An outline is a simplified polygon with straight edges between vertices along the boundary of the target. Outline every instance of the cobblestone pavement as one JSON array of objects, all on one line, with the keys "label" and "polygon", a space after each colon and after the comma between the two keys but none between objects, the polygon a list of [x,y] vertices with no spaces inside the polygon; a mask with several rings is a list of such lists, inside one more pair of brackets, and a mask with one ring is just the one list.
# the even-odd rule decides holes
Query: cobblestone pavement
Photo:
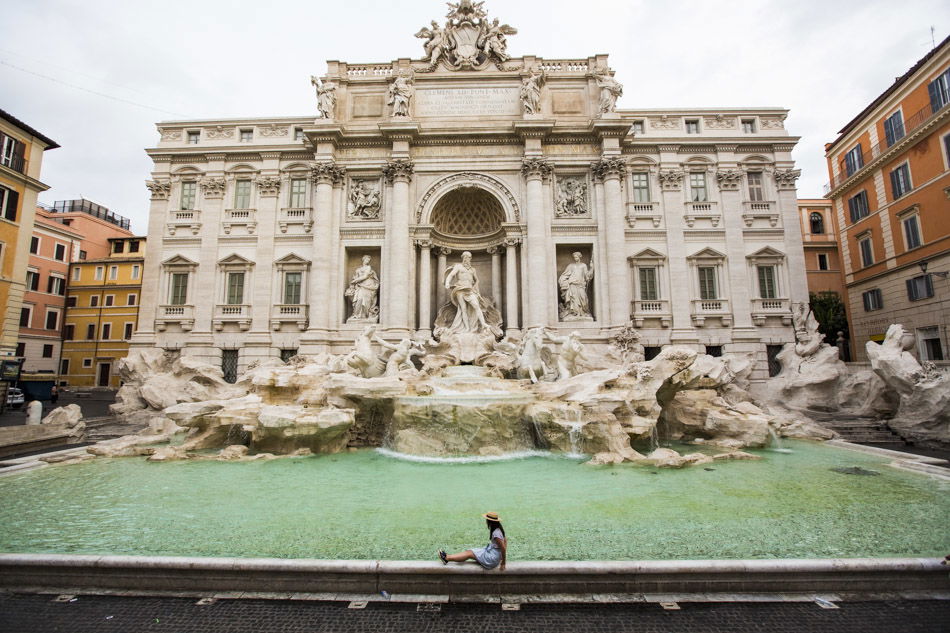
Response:
[{"label": "cobblestone pavement", "polygon": [[369,632],[479,632],[516,633],[532,631],[613,632],[756,632],[781,633],[836,632],[925,633],[946,631],[950,613],[950,601],[900,601],[840,603],[840,609],[824,609],[813,603],[683,603],[680,610],[668,611],[656,604],[594,605],[523,605],[519,611],[506,611],[496,604],[444,604],[436,611],[418,611],[416,604],[373,602],[361,610],[349,609],[346,602],[317,602],[245,600],[221,600],[208,605],[196,605],[196,599],[81,596],[73,602],[54,602],[55,596],[0,594],[0,631],[7,633],[44,633],[48,632],[91,633],[144,633],[162,631],[178,633],[220,633]]}]

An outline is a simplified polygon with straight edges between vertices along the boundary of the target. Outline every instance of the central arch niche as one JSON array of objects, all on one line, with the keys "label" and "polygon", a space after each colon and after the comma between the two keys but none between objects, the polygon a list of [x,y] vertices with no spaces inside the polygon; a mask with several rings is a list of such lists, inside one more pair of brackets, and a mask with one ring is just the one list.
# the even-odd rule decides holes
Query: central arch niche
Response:
[{"label": "central arch niche", "polygon": [[439,199],[432,211],[431,220],[434,241],[455,247],[476,249],[499,243],[504,237],[503,223],[505,219],[504,209],[496,197],[486,190],[472,186],[459,188],[449,192]]}]

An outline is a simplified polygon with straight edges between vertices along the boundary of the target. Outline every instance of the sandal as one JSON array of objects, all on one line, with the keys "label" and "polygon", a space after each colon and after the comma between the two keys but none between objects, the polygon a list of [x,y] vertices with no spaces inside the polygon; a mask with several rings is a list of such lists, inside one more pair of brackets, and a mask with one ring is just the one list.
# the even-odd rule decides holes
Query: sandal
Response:
[{"label": "sandal", "polygon": [[441,549],[439,550],[438,551],[438,555],[440,559],[444,565],[447,564],[447,556],[445,551]]}]

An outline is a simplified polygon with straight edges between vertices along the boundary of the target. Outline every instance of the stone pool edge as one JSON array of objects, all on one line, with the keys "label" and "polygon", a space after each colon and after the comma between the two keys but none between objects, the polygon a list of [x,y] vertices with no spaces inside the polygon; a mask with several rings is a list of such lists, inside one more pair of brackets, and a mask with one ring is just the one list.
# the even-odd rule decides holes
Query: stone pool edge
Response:
[{"label": "stone pool edge", "polygon": [[752,560],[608,561],[562,561],[512,562],[505,572],[482,570],[474,564],[441,565],[437,562],[418,561],[107,556],[40,554],[0,554],[0,589],[15,592],[46,593],[207,596],[288,599],[347,599],[339,596],[382,597],[395,600],[411,598],[421,601],[484,601],[610,601],[595,596],[628,596],[630,601],[651,601],[645,596],[676,595],[683,596],[741,594],[752,596],[809,595],[834,595],[838,599],[865,599],[882,595],[950,598],[950,569],[937,558],[879,558]]}]

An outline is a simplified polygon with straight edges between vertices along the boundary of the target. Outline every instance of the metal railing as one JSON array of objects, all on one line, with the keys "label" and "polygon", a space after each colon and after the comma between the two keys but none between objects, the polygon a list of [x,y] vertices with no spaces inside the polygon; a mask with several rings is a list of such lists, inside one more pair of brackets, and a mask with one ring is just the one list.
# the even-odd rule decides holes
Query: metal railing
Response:
[{"label": "metal railing", "polygon": [[845,158],[848,154],[844,153],[839,161],[839,173],[829,182],[825,184],[824,189],[825,195],[866,168],[868,164],[901,140],[924,125],[933,117],[950,107],[950,102],[934,110],[930,103],[907,119],[900,130],[901,135],[892,139],[885,139],[862,153],[860,166],[848,174]]},{"label": "metal railing", "polygon": [[28,161],[23,156],[17,155],[13,155],[1,158],[0,160],[0,164],[13,170],[14,171],[25,174],[28,166]]}]

